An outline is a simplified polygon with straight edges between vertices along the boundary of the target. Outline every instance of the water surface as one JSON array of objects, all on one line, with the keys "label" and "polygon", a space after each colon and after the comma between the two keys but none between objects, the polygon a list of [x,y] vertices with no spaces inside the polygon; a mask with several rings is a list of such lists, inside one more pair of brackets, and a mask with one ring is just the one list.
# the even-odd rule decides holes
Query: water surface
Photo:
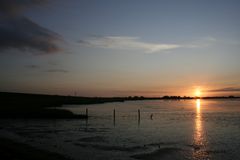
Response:
[{"label": "water surface", "polygon": [[[130,101],[122,103],[111,103],[91,105],[66,105],[62,107],[76,113],[84,114],[87,107],[90,118],[86,120],[0,120],[1,128],[0,133],[1,135],[10,137],[38,147],[61,153],[75,159],[200,159],[240,159],[240,125],[240,101],[236,99],[234,100],[182,100],[178,101],[166,100],[140,101]],[[115,120],[112,114],[115,108]],[[140,110],[140,118],[138,115],[138,110]]]}]

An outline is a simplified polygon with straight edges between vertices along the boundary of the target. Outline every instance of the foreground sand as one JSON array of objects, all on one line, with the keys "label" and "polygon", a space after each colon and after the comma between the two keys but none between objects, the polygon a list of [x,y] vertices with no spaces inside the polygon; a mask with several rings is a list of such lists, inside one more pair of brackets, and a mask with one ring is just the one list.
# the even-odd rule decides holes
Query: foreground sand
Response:
[{"label": "foreground sand", "polygon": [[12,140],[4,138],[0,138],[0,159],[5,160],[70,160],[70,158],[67,158],[59,154],[43,150],[37,149],[33,147],[26,144],[21,143],[12,141]]}]

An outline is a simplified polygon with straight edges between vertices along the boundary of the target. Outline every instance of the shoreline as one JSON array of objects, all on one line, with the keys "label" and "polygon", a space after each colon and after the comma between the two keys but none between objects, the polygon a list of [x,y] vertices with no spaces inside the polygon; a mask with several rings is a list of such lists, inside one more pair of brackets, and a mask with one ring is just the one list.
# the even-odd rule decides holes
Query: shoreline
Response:
[{"label": "shoreline", "polygon": [[0,118],[31,118],[54,119],[87,119],[88,115],[83,114],[79,115],[73,114],[72,112],[62,109],[57,109],[54,107],[60,107],[63,105],[83,105],[96,104],[109,103],[118,102],[146,100],[181,100],[204,99],[225,99],[227,100],[240,99],[240,97],[229,96],[227,97],[186,97],[174,96],[152,97],[135,96],[123,97],[88,97],[66,96],[54,95],[34,94],[20,93],[0,92],[1,103],[0,112]]}]

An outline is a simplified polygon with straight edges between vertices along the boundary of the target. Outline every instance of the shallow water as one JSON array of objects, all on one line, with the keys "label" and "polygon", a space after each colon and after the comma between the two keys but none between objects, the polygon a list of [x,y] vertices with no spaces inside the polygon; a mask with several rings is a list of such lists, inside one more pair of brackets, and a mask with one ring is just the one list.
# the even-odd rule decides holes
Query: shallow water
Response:
[{"label": "shallow water", "polygon": [[[121,103],[111,103],[91,105],[67,105],[62,107],[76,113],[84,114],[87,107],[90,118],[87,120],[0,120],[0,127],[1,125],[0,135],[10,137],[38,147],[58,152],[74,159],[172,159],[195,159],[199,160],[204,159],[240,159],[240,126],[240,101],[236,99],[232,100],[199,100],[192,100],[170,101],[163,100],[143,101],[132,101]],[[115,121],[113,115],[114,108],[116,114]],[[138,108],[140,111],[140,118],[138,118]]]}]

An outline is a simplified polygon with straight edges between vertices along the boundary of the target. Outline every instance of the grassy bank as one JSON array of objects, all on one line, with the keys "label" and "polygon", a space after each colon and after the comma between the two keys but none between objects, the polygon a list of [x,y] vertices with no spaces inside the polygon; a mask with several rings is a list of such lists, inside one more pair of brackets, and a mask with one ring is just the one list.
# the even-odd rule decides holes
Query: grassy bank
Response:
[{"label": "grassy bank", "polygon": [[38,119],[85,119],[89,117],[86,115],[77,115],[67,110],[59,109],[49,109],[45,108],[39,109],[29,109],[24,108],[20,109],[0,109],[0,118],[10,118],[14,119],[19,118],[27,119],[25,118]]},{"label": "grassy bank", "polygon": [[33,94],[11,93],[0,92],[0,118],[30,118],[61,119],[84,119],[89,118],[85,115],[77,115],[67,110],[60,109],[56,109],[53,107],[58,107],[65,103],[69,101],[68,98],[70,99],[72,98],[61,96],[43,95]]}]

